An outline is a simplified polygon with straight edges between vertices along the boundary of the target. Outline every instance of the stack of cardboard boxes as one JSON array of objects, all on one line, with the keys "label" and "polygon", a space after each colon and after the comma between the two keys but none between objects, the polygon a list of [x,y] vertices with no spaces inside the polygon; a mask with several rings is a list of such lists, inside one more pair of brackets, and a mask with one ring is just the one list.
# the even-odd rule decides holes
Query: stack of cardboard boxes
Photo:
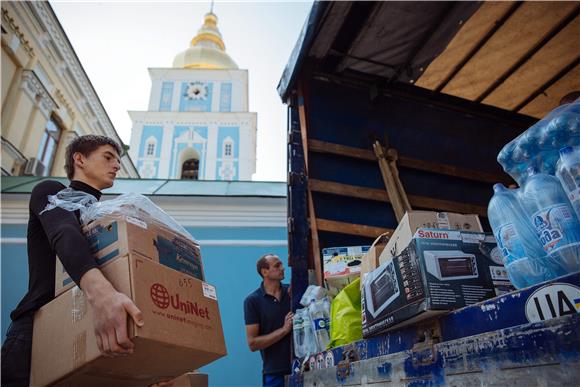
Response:
[{"label": "stack of cardboard boxes", "polygon": [[204,281],[203,269],[199,247],[193,240],[147,218],[139,219],[121,214],[112,214],[91,223],[84,230],[102,272],[117,290],[129,296],[143,313],[145,323],[141,328],[128,319],[128,334],[135,345],[134,353],[126,357],[106,358],[99,352],[94,332],[92,311],[82,291],[76,287],[58,260],[55,276],[55,298],[35,314],[32,357],[31,386],[59,385],[66,386],[116,385],[131,386],[146,386],[160,380],[168,380],[205,365],[227,354],[215,288]]},{"label": "stack of cardboard boxes", "polygon": [[[482,301],[513,289],[510,283],[494,238],[491,234],[484,233],[477,215],[465,215],[419,211],[413,211],[406,214],[389,240],[386,244],[377,242],[363,259],[363,265],[361,285],[363,336],[368,337],[398,327],[413,323],[447,311]],[[381,254],[375,253],[383,247]]]}]

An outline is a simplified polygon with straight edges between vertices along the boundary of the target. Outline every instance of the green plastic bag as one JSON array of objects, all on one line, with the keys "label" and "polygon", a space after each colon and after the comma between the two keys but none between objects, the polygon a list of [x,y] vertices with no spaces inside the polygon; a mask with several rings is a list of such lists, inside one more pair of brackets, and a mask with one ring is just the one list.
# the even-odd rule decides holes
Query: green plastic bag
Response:
[{"label": "green plastic bag", "polygon": [[327,347],[332,348],[348,344],[358,340],[362,339],[361,293],[360,288],[360,277],[351,283],[338,293],[331,303],[330,343]]}]

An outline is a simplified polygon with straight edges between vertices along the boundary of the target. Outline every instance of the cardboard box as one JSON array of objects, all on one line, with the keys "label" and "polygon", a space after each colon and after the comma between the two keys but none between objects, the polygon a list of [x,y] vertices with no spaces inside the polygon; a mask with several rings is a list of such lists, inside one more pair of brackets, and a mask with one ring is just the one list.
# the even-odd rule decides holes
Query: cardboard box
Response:
[{"label": "cardboard box", "polygon": [[362,260],[360,277],[361,275],[361,290],[362,288],[363,280],[367,273],[371,272],[376,269],[379,265],[379,257],[386,246],[389,240],[389,235],[386,233],[379,236],[373,243],[369,249],[366,254],[363,255]]},{"label": "cardboard box", "polygon": [[379,259],[380,264],[398,255],[407,247],[418,228],[430,228],[467,231],[476,232],[484,232],[477,215],[466,215],[443,212],[421,211],[409,211],[402,218]]},{"label": "cardboard box", "polygon": [[365,276],[362,291],[363,337],[369,337],[394,328],[410,324],[444,312],[476,303],[514,289],[502,264],[502,257],[495,240],[491,234],[434,229],[419,229],[406,249],[399,255],[383,263],[376,269]]},{"label": "cardboard box", "polygon": [[[201,280],[204,280],[203,268],[199,246],[193,241],[159,224],[151,222],[147,223],[139,219],[127,216],[116,215],[104,217],[92,223],[83,229],[89,242],[91,250],[101,268],[118,258],[131,253],[136,253]],[[61,294],[75,285],[58,258],[57,258],[55,276],[55,297]]]},{"label": "cardboard box", "polygon": [[105,276],[117,290],[131,297],[143,314],[145,323],[143,327],[137,327],[131,319],[128,324],[129,334],[135,345],[135,352],[129,356],[110,359],[102,356],[98,349],[94,332],[92,311],[82,291],[76,286],[44,306],[35,314],[32,357],[31,386],[42,386],[58,382],[57,385],[84,386],[83,380],[91,379],[94,375],[105,378],[139,381],[146,385],[162,378],[173,377],[198,368],[226,355],[226,349],[216,294],[213,286],[136,254],[131,254],[115,260],[101,269]]},{"label": "cardboard box", "polygon": [[200,373],[187,373],[173,380],[173,387],[208,387],[208,375]]},{"label": "cardboard box", "polygon": [[333,297],[341,290],[360,276],[361,265],[363,256],[369,251],[370,246],[352,246],[348,247],[338,247],[326,248],[322,250],[323,259],[324,279],[330,296]]},{"label": "cardboard box", "polygon": [[[80,375],[73,380],[75,382],[65,381],[57,383],[58,386],[75,387],[144,387],[148,387],[156,384],[145,383],[141,380],[131,380],[124,378],[117,378],[108,376],[89,374],[83,374],[85,375]],[[156,382],[161,382],[171,380],[173,383],[172,387],[208,387],[208,375],[200,373],[190,372],[175,378],[171,376],[155,378]]]}]

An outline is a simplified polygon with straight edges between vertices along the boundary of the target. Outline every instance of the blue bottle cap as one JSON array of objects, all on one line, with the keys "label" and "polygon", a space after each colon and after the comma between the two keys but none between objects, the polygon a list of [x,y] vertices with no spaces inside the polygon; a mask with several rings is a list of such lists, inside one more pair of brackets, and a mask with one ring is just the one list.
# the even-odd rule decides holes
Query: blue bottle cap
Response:
[{"label": "blue bottle cap", "polygon": [[560,155],[563,155],[572,153],[573,149],[571,146],[564,146],[566,147],[562,147],[559,151]]},{"label": "blue bottle cap", "polygon": [[494,192],[501,192],[506,190],[507,189],[504,185],[500,183],[497,183],[493,185]]}]

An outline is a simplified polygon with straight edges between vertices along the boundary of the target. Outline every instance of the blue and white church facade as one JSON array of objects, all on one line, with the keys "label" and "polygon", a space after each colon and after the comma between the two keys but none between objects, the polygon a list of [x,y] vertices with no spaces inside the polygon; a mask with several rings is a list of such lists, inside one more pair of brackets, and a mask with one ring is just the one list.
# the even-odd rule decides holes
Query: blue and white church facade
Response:
[{"label": "blue and white church facade", "polygon": [[149,68],[152,83],[148,111],[129,111],[133,123],[130,149],[129,153],[142,178],[213,180],[251,180],[256,164],[256,140],[257,114],[248,111],[248,70],[239,70],[235,63],[227,54],[217,26],[217,17],[212,13],[207,13],[203,25],[187,50],[177,55],[171,68]]}]

